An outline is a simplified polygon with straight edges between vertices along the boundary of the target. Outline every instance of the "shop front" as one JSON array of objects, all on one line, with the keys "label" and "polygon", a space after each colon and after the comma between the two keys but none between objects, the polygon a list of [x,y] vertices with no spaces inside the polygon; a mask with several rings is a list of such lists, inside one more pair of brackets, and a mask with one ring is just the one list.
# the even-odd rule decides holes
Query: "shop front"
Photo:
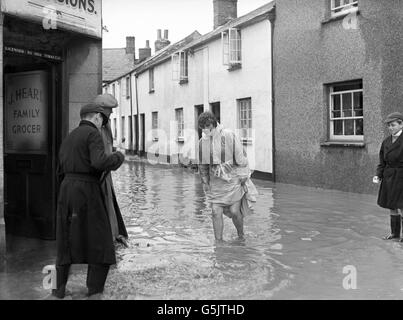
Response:
[{"label": "shop front", "polygon": [[14,237],[35,238],[49,240],[55,240],[56,204],[58,188],[56,169],[58,149],[64,137],[79,123],[79,108],[101,92],[102,76],[102,45],[101,0],[1,0],[0,49],[0,69],[2,73],[0,84],[0,114],[3,124],[3,129],[0,135],[0,229],[0,257],[6,254],[6,241]]}]

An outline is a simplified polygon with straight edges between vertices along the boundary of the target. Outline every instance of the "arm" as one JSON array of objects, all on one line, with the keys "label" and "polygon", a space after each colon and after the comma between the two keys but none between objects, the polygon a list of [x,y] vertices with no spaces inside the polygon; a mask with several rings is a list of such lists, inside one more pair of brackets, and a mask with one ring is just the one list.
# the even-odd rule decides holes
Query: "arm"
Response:
[{"label": "arm", "polygon": [[110,155],[106,155],[103,141],[101,136],[98,131],[94,131],[90,133],[88,140],[88,146],[90,154],[90,158],[91,166],[96,169],[100,171],[107,171],[116,170],[120,167],[124,160],[124,156],[121,152],[116,152]]},{"label": "arm", "polygon": [[233,135],[233,140],[234,156],[235,164],[239,166],[244,167],[248,165],[248,161],[245,150],[244,149],[241,143],[239,138],[234,134]]}]

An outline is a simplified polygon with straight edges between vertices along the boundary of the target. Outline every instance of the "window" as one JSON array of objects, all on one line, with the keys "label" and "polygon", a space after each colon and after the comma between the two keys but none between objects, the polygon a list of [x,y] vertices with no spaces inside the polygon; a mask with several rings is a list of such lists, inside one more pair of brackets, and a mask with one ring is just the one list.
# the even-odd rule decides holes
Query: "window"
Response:
[{"label": "window", "polygon": [[181,51],[172,55],[172,75],[173,81],[179,81],[179,83],[184,83],[188,81],[188,52],[186,51]]},{"label": "window", "polygon": [[158,112],[152,112],[152,133],[153,141],[158,141]]},{"label": "window", "polygon": [[154,91],[154,68],[150,68],[149,71],[149,93],[155,92]]},{"label": "window", "polygon": [[177,135],[178,141],[183,141],[184,139],[184,123],[183,112],[183,108],[177,108],[179,109],[175,109],[175,117],[177,124]]},{"label": "window", "polygon": [[117,139],[117,120],[115,117],[113,120],[114,139]]},{"label": "window", "polygon": [[364,133],[363,120],[363,92],[362,81],[357,82],[353,82],[341,84],[338,84],[330,86],[330,135],[329,133],[330,140],[341,140],[362,141]]},{"label": "window", "polygon": [[241,33],[239,29],[231,28],[226,31],[222,32],[221,36],[222,36],[223,63],[225,65],[232,66],[241,64]]},{"label": "window", "polygon": [[356,0],[331,0],[331,16],[334,16],[343,15],[349,12],[356,11],[358,7],[358,1]]},{"label": "window", "polygon": [[131,91],[130,81],[130,77],[127,77],[126,80],[126,98],[129,99],[131,95],[130,91]]},{"label": "window", "polygon": [[240,134],[241,140],[247,140],[245,141],[251,140],[252,136],[252,115],[251,98],[247,98],[245,99],[241,99],[237,100],[238,106],[238,117],[239,121],[238,126],[240,130]]}]

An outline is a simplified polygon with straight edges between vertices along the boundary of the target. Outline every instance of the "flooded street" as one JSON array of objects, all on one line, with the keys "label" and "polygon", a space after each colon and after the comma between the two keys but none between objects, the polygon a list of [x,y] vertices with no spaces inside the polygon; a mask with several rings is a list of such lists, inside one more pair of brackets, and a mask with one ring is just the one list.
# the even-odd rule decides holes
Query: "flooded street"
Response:
[{"label": "flooded street", "polygon": [[[106,283],[104,299],[324,299],[403,299],[403,243],[380,240],[389,230],[388,212],[377,207],[375,196],[325,190],[254,180],[259,192],[255,213],[245,218],[245,242],[237,241],[236,231],[230,220],[225,217],[224,236],[225,244],[215,245],[209,206],[205,201],[198,175],[188,169],[153,166],[137,162],[125,163],[114,175],[115,189],[129,234],[129,249],[119,247],[117,251],[118,264],[111,269]],[[0,271],[0,299],[22,298],[27,299],[40,299],[50,292],[42,288],[42,268],[47,264],[53,264],[55,252],[53,241],[41,244],[34,241],[22,251],[17,250],[17,241],[11,241],[7,265]],[[85,290],[86,266],[76,266],[67,286],[73,291],[72,299],[81,298]],[[347,265],[356,268],[356,290],[346,290],[343,286],[343,279],[350,274],[342,272]]]}]

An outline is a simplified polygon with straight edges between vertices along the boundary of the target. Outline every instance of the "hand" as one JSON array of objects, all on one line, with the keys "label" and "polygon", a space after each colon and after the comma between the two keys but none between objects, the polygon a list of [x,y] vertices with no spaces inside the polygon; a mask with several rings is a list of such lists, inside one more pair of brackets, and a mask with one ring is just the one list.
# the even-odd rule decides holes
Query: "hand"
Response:
[{"label": "hand", "polygon": [[373,183],[376,184],[380,183],[381,181],[381,180],[378,176],[374,176],[373,179]]},{"label": "hand", "polygon": [[241,184],[245,184],[245,182],[249,179],[246,177],[242,178],[240,178],[240,182]]},{"label": "hand", "polygon": [[203,183],[203,186],[202,184],[204,192],[207,193],[211,191],[211,188],[209,184]]}]

